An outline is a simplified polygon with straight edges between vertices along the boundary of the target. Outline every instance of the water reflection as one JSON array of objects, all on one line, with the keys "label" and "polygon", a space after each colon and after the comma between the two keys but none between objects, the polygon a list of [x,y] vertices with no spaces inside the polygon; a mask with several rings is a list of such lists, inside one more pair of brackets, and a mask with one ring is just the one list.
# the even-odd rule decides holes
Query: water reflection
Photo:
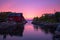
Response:
[{"label": "water reflection", "polygon": [[[0,27],[0,40],[52,40],[56,40],[55,33],[54,35],[55,30],[56,29],[51,27],[45,26],[40,26],[31,24],[30,20],[29,22],[24,25],[16,24],[18,25],[10,26],[4,29],[3,28],[1,29]],[[3,38],[4,39],[2,39],[2,38]]]},{"label": "water reflection", "polygon": [[25,25],[20,25],[18,24],[14,26],[8,26],[8,28],[7,28],[2,29],[1,27],[0,31],[0,35],[3,35],[3,39],[6,39],[7,35],[8,35],[12,37],[13,36],[18,36],[22,37],[23,36],[24,26]]},{"label": "water reflection", "polygon": [[52,26],[48,27],[50,26],[42,26],[34,25],[34,29],[38,30],[39,29],[43,30],[46,34],[49,33],[54,34],[56,28]]},{"label": "water reflection", "polygon": [[37,32],[39,28],[38,25],[34,25],[34,28]]},{"label": "water reflection", "polygon": [[34,25],[34,29],[36,30],[41,29],[43,31],[45,31],[43,32],[47,34],[51,33],[52,35],[52,40],[60,40],[60,35],[56,35],[55,32],[55,31],[57,27],[58,26],[42,26]]}]

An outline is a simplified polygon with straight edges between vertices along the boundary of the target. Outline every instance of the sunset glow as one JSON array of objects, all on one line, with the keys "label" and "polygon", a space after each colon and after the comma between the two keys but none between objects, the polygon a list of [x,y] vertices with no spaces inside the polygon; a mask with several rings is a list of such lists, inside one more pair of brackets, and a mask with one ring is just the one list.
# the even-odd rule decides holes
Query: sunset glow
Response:
[{"label": "sunset glow", "polygon": [[[42,14],[47,13],[54,13],[56,11],[60,11],[60,0],[0,0],[0,12],[9,12],[7,11],[16,12],[22,12],[25,18],[28,18],[26,19],[30,18],[30,19],[36,16],[39,16],[39,18]],[[54,10],[55,10],[55,11],[54,12]]]}]

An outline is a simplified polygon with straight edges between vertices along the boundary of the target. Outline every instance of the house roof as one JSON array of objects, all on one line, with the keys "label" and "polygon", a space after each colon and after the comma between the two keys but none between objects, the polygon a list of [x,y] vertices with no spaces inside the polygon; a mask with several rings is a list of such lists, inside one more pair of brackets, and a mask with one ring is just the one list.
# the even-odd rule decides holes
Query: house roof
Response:
[{"label": "house roof", "polygon": [[9,14],[7,15],[9,16],[22,16],[22,13],[11,13]]}]

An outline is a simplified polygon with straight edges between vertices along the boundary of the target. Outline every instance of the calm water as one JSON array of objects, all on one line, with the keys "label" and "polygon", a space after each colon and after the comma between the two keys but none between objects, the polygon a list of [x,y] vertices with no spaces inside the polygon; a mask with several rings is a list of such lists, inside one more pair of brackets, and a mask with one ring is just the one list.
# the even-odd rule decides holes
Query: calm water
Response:
[{"label": "calm water", "polygon": [[46,32],[48,31],[41,29],[43,28],[39,28],[41,27],[36,25],[31,24],[31,21],[27,21],[29,22],[25,24],[25,25],[20,28],[19,27],[19,32],[15,33],[17,34],[13,33],[9,35],[10,34],[0,34],[0,40],[53,40],[53,34],[49,32]]}]

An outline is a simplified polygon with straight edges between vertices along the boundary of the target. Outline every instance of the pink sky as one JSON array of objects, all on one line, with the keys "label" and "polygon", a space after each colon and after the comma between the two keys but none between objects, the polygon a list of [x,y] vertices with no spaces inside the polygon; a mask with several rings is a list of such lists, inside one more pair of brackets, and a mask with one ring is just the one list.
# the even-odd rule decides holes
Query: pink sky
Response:
[{"label": "pink sky", "polygon": [[25,18],[28,18],[26,19],[30,18],[30,19],[36,16],[39,16],[39,18],[42,14],[47,13],[54,13],[54,8],[56,11],[60,11],[60,0],[0,0],[0,11],[3,11],[1,12],[5,11],[6,13],[6,11],[17,12],[22,12]]}]

